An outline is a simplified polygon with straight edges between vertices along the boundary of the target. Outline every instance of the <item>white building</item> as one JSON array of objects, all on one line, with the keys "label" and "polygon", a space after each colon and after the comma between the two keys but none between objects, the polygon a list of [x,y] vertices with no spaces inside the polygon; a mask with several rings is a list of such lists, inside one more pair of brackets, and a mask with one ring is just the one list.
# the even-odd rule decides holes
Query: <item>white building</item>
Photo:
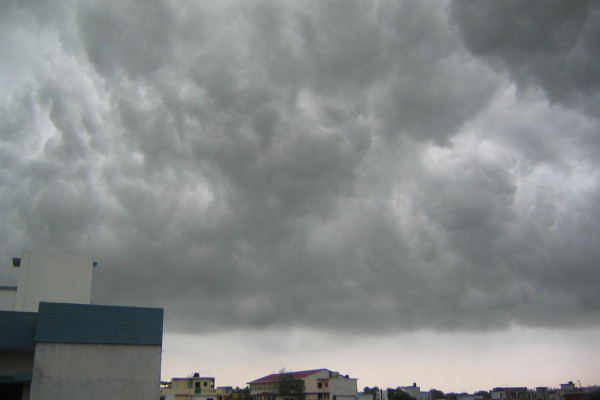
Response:
[{"label": "white building", "polygon": [[89,255],[23,251],[22,258],[13,259],[13,266],[19,268],[18,287],[2,286],[0,292],[0,391],[0,398],[44,400],[84,399],[159,399],[159,389],[163,323],[163,310],[155,308],[123,307],[90,305],[92,270],[95,264]]},{"label": "white building", "polygon": [[[325,369],[319,369],[315,370],[289,372],[296,379],[301,379],[304,383],[306,400],[358,400],[359,396],[357,389],[357,379],[332,371]],[[272,374],[267,376],[248,382],[251,397],[256,400],[278,400],[277,387],[281,374]]]},{"label": "white building", "polygon": [[431,400],[431,393],[429,392],[425,392],[421,391],[420,387],[415,384],[414,382],[412,386],[401,387],[401,390],[405,392],[417,400]]},{"label": "white building", "polygon": [[388,400],[388,393],[387,389],[379,389],[375,394],[375,400]]},{"label": "white building", "polygon": [[12,311],[37,312],[40,301],[52,302],[89,304],[91,298],[92,270],[95,265],[90,254],[69,254],[24,250],[20,258],[13,258],[13,266],[19,268],[18,287],[5,287],[0,293],[1,298],[0,303],[3,310]]},{"label": "white building", "polygon": [[491,390],[491,398],[494,400],[513,400],[524,399],[528,400],[533,396],[529,392],[527,387],[498,387]]}]

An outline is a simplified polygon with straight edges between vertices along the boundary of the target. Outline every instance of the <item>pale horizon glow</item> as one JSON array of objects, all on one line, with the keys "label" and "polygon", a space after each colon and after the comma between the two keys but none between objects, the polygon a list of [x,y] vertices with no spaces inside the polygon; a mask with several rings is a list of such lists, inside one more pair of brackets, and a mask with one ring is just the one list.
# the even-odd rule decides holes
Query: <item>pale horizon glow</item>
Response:
[{"label": "pale horizon glow", "polygon": [[214,377],[216,386],[245,387],[247,382],[277,372],[282,368],[292,371],[326,368],[357,378],[359,392],[365,387],[395,388],[399,386],[409,386],[415,383],[424,391],[435,389],[448,393],[473,393],[480,390],[489,391],[496,387],[543,387],[558,388],[569,381],[579,382],[585,387],[599,384],[597,372],[589,368],[600,356],[600,328],[587,328],[570,330],[554,329],[512,328],[505,331],[464,333],[437,333],[425,331],[380,336],[376,335],[363,337],[344,334],[331,334],[303,329],[286,330],[248,331],[200,335],[165,333],[162,360],[162,380],[167,381],[174,377],[186,377],[195,372]]}]

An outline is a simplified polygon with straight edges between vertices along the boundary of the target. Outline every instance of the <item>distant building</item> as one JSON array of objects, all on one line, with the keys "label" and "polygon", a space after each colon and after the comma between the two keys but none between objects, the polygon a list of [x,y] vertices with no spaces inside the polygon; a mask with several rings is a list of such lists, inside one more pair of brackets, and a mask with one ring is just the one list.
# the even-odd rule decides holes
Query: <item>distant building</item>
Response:
[{"label": "distant building", "polygon": [[[357,379],[339,373],[325,369],[319,369],[315,370],[289,372],[297,379],[301,379],[304,383],[306,400],[359,400],[359,395],[357,389]],[[255,400],[280,400],[277,394],[277,387],[281,374],[273,374],[248,382],[250,390],[250,396]]]},{"label": "distant building", "polygon": [[183,378],[173,378],[168,382],[163,382],[161,389],[161,400],[228,400],[233,398],[233,391],[232,387],[219,387],[215,389],[215,377],[203,377],[198,373],[194,373],[192,376]]},{"label": "distant building", "polygon": [[419,400],[432,400],[431,398],[431,394],[432,393],[428,392],[421,391],[420,387],[415,384],[414,382],[412,386],[401,387],[400,389],[414,398],[414,399]]},{"label": "distant building", "polygon": [[524,399],[531,400],[531,395],[526,387],[507,387],[503,388],[494,388],[491,392],[491,398],[494,400],[511,400]]},{"label": "distant building", "polygon": [[15,399],[55,400],[83,398],[92,400],[119,399],[138,400],[159,398],[159,391],[163,321],[163,309],[94,305],[90,304],[92,269],[95,264],[89,255],[23,251],[22,257],[13,259],[13,266],[19,268],[18,287],[1,286],[0,294],[0,399]]},{"label": "distant building", "polygon": [[550,396],[551,390],[547,387],[536,387],[534,392],[533,393],[532,400],[550,400]]},{"label": "distant building", "polygon": [[581,384],[578,388],[572,381],[565,384],[561,384],[559,389],[551,391],[550,400],[600,400],[600,388],[596,386],[588,387],[581,387]]},{"label": "distant building", "polygon": [[388,400],[388,393],[387,389],[378,389],[375,393],[375,400]]},{"label": "distant building", "polygon": [[561,390],[564,391],[576,391],[577,389],[577,388],[573,381],[569,381],[568,383],[564,384],[560,384]]}]

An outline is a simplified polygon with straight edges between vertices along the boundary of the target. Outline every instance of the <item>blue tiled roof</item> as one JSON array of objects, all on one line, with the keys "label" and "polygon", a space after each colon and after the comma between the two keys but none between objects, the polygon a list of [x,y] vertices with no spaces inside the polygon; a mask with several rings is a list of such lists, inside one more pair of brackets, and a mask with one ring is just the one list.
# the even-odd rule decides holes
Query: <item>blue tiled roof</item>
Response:
[{"label": "blue tiled roof", "polygon": [[40,302],[37,326],[34,339],[36,343],[42,342],[47,343],[132,344],[162,345],[163,321],[163,309],[79,304],[55,303]]},{"label": "blue tiled roof", "polygon": [[34,337],[36,326],[37,313],[29,312],[0,311],[0,349],[23,350],[33,351],[35,346],[34,341]]},{"label": "blue tiled roof", "polygon": [[22,373],[17,373],[13,375],[4,375],[0,376],[0,383],[5,383],[12,384],[26,382],[31,382],[32,380],[33,374],[28,372],[20,372]]}]

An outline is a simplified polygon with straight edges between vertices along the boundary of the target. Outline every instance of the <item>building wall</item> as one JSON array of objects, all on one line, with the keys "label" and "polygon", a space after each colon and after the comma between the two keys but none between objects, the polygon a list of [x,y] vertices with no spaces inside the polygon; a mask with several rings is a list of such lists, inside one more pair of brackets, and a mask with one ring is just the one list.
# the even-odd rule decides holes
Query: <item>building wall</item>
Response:
[{"label": "building wall", "polygon": [[[305,391],[307,394],[307,399],[318,398],[318,393],[326,393],[329,399],[339,398],[340,399],[347,397],[355,399],[357,395],[357,379],[349,378],[338,373],[327,370],[321,370],[304,378],[305,386]],[[321,388],[317,387],[320,382],[321,384]]]},{"label": "building wall", "polygon": [[308,376],[303,379],[305,384],[305,392],[308,393],[321,392],[326,393],[324,392],[329,392],[329,388],[324,387],[318,388],[318,381],[324,382],[323,379],[329,379],[329,370],[322,370]]},{"label": "building wall", "polygon": [[330,400],[339,399],[344,397],[348,397],[355,398],[357,395],[357,379],[342,377],[344,376],[339,376],[341,377],[331,379],[329,384],[330,388]]},{"label": "building wall", "polygon": [[14,311],[23,311],[38,312],[39,301],[89,304],[91,299],[91,292],[93,261],[91,255],[85,254],[76,254],[54,253],[46,251],[37,251],[23,250],[21,257]]},{"label": "building wall", "polygon": [[402,388],[401,389],[417,400],[431,400],[431,396],[430,392],[423,392],[421,391],[419,386],[416,386],[416,384],[412,384],[414,385]]},{"label": "building wall", "polygon": [[[0,350],[0,376],[8,377],[9,378],[30,373],[33,367],[33,352],[26,351]],[[25,400],[29,400],[30,386],[30,381],[16,381],[8,387],[17,385],[21,387],[21,399]],[[0,398],[2,398],[3,389],[0,389]]]},{"label": "building wall", "polygon": [[161,395],[173,395],[176,400],[179,395],[184,396],[189,399],[193,395],[199,399],[204,398],[208,398],[217,399],[217,391],[214,387],[214,377],[201,377],[193,376],[195,377],[183,378],[172,378],[171,381],[170,387],[161,389]]},{"label": "building wall", "polygon": [[[321,370],[307,371],[311,373],[300,378],[304,381],[306,400],[355,400],[358,398],[357,387],[357,379],[352,378],[326,369]],[[249,383],[250,389],[250,395],[258,399],[262,398],[262,393],[267,393],[266,398],[272,398],[277,391],[277,376],[267,377],[272,380],[253,383]]]},{"label": "building wall", "polygon": [[270,393],[275,393],[277,390],[277,383],[275,382],[261,382],[259,383],[251,384],[249,385],[250,389],[250,395],[255,395],[259,393],[265,392]]},{"label": "building wall", "polygon": [[12,287],[0,286],[0,311],[14,311],[15,307],[16,295],[17,287]]},{"label": "building wall", "polygon": [[379,389],[376,393],[376,400],[388,400],[388,391],[385,389]]},{"label": "building wall", "polygon": [[528,387],[510,387],[508,388],[494,388],[491,393],[492,399],[497,400],[507,400],[528,399],[532,396],[528,391]]},{"label": "building wall", "polygon": [[33,368],[33,379],[31,389],[31,398],[37,400],[59,400],[84,398],[90,400],[137,400],[160,399],[160,365],[161,349],[160,345],[127,345],[48,343],[37,343]]}]

